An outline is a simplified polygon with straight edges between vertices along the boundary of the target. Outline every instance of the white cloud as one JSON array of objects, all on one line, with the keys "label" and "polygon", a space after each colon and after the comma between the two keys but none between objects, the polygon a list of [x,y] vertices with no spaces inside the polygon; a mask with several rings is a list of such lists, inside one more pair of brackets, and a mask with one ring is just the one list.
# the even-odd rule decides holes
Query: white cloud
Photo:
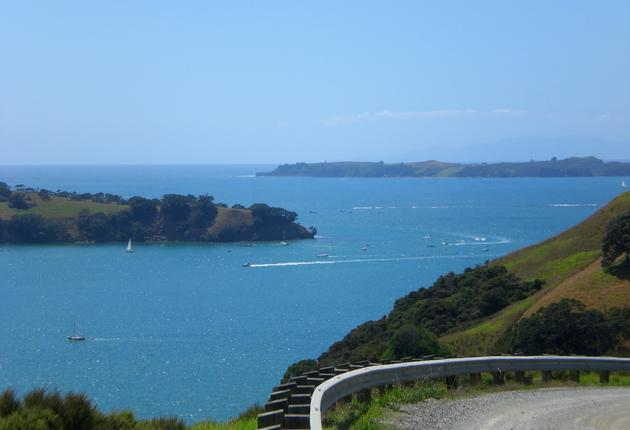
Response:
[{"label": "white cloud", "polygon": [[322,122],[327,125],[334,125],[391,120],[422,119],[434,118],[455,117],[488,116],[497,115],[522,115],[527,112],[521,109],[503,108],[486,111],[481,111],[474,109],[447,109],[424,111],[396,111],[386,110],[374,112],[365,112],[354,114],[331,117]]}]

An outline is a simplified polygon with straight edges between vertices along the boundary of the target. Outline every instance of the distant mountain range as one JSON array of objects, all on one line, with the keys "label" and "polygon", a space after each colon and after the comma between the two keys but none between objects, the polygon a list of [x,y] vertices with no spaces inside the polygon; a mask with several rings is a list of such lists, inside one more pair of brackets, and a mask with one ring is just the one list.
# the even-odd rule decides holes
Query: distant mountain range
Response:
[{"label": "distant mountain range", "polygon": [[424,160],[437,159],[452,162],[466,163],[477,162],[517,162],[528,161],[532,159],[540,160],[549,159],[553,157],[561,158],[595,156],[604,160],[623,160],[630,161],[630,141],[618,141],[602,139],[567,136],[549,138],[533,136],[525,136],[459,147],[437,146],[410,151],[405,153],[387,156],[383,156],[383,161],[396,162],[406,160]]},{"label": "distant mountain range", "polygon": [[579,177],[602,176],[630,176],[630,163],[620,162],[606,162],[594,157],[575,157],[559,160],[554,157],[547,161],[511,162],[466,164],[441,162],[432,160],[419,162],[397,163],[371,162],[335,162],[286,164],[279,166],[271,172],[259,172],[256,176],[298,176],[321,177]]}]

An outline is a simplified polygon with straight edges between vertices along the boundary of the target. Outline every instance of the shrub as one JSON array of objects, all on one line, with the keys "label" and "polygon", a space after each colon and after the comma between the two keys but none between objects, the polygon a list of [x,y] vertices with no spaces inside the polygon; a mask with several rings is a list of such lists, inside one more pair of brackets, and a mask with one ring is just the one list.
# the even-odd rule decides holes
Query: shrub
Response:
[{"label": "shrub", "polygon": [[564,299],[539,310],[530,317],[522,320],[513,326],[511,333],[512,351],[528,354],[550,353],[555,354],[571,354],[600,355],[614,348],[616,344],[616,336],[614,328],[602,313],[593,309],[586,309],[583,303],[573,299]]},{"label": "shrub", "polygon": [[630,213],[626,213],[610,222],[605,233],[602,244],[602,261],[601,263],[603,267],[609,267],[616,259],[625,254],[627,264],[630,253]]},{"label": "shrub", "polygon": [[15,396],[15,392],[11,389],[7,389],[0,396],[0,417],[6,417],[10,415],[15,412],[19,411],[21,407],[21,402]]}]

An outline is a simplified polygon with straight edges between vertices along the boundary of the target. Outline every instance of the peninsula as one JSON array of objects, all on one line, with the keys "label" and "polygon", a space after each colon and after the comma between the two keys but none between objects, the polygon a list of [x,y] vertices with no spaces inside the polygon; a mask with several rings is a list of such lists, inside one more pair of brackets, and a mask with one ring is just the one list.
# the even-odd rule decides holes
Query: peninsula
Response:
[{"label": "peninsula", "polygon": [[239,205],[228,206],[214,201],[211,195],[194,196],[190,195],[168,194],[158,199],[150,199],[136,196],[126,199],[116,195],[101,193],[79,193],[28,188],[20,185],[12,187],[0,181],[0,243],[106,242],[126,241],[130,238],[139,242],[186,241],[221,242],[290,240],[313,238],[317,232],[314,227],[306,228],[297,222],[297,213],[288,210],[259,203],[246,207]]},{"label": "peninsula", "polygon": [[630,176],[630,163],[620,162],[606,162],[594,157],[576,157],[559,160],[554,157],[547,161],[511,162],[467,164],[440,162],[434,160],[418,162],[387,163],[381,162],[333,162],[284,164],[269,172],[259,172],[256,176],[297,176],[320,177],[480,177],[484,178],[501,177],[580,177],[603,176]]}]

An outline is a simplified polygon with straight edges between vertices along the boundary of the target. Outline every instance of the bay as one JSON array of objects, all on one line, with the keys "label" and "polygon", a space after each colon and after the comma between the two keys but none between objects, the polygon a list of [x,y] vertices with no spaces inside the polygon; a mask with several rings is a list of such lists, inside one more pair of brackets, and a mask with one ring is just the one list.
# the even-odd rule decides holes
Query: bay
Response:
[{"label": "bay", "polygon": [[[0,179],[6,183],[82,192],[101,192],[158,197],[165,193],[210,194],[226,204],[264,202],[296,211],[303,225],[318,227],[317,240],[295,241],[286,246],[276,243],[207,244],[187,243],[137,244],[134,254],[125,254],[124,244],[0,246],[0,389],[11,387],[22,393],[37,386],[86,392],[103,410],[131,409],[139,416],[177,415],[188,422],[232,417],[254,402],[263,402],[288,365],[301,358],[314,358],[358,324],[387,314],[396,298],[432,283],[440,274],[463,269],[547,238],[581,221],[622,191],[619,178],[428,179],[406,178],[257,178],[254,173],[274,166],[0,166]],[[86,343],[67,343],[75,317]]]}]

